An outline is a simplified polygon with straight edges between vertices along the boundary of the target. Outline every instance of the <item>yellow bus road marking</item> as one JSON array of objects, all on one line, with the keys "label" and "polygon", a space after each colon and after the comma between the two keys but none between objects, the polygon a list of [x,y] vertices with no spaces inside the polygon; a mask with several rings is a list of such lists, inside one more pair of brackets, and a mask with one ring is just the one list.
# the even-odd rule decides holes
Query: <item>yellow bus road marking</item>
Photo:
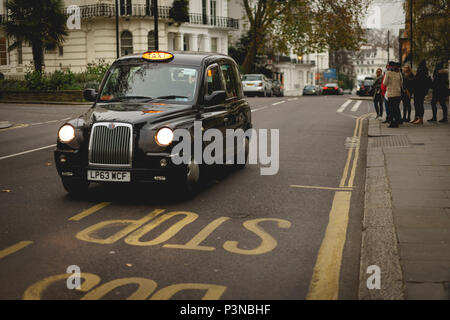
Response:
[{"label": "yellow bus road marking", "polygon": [[[80,300],[99,300],[108,294],[124,286],[134,285],[135,291],[127,294],[126,300],[142,300],[146,299],[157,300],[166,300],[170,299],[178,293],[182,291],[199,291],[203,293],[202,300],[219,300],[228,287],[222,285],[203,283],[181,283],[170,285],[166,287],[158,288],[157,282],[151,279],[138,277],[132,277],[116,279],[101,284],[102,279],[98,275],[91,273],[81,273],[80,276],[83,280],[78,291],[87,293]],[[58,286],[56,284],[62,285],[62,282],[67,280],[72,275],[68,274],[60,274],[58,275],[50,276],[33,284],[27,288],[23,295],[23,300],[35,300],[48,299],[47,293],[49,288]]]},{"label": "yellow bus road marking", "polygon": [[[359,154],[360,146],[358,143],[355,152],[355,156],[354,156],[352,168],[348,184],[347,186],[350,187],[354,186],[353,185],[356,172],[357,163],[359,158]],[[362,125],[360,124],[358,133],[358,137],[360,138],[362,134]],[[362,115],[360,122],[361,122],[371,114],[363,116]]]},{"label": "yellow bus road marking", "polygon": [[86,210],[85,210],[78,214],[68,219],[71,221],[79,221],[88,216],[94,213],[111,204],[111,202],[102,202]]},{"label": "yellow bus road marking", "polygon": [[320,247],[315,267],[314,268],[307,298],[309,300],[334,300],[338,299],[340,270],[342,259],[342,254],[345,242],[349,215],[348,214],[350,208],[351,192],[341,191],[337,191],[335,194],[329,220],[324,239]]},{"label": "yellow bus road marking", "polygon": [[[346,233],[347,231],[352,191],[336,191],[334,197],[331,210],[329,216],[329,221],[320,247],[309,288],[307,296],[307,300],[334,300],[338,299],[339,289],[339,282],[343,251],[346,239]],[[352,188],[356,172],[359,154],[359,145],[355,148],[348,149],[348,155],[340,185],[341,188]],[[356,122],[353,137],[360,137],[362,133],[362,121],[371,114],[367,114],[358,118]],[[348,185],[345,185],[349,171],[350,175]],[[352,163],[353,149],[355,149],[355,155]],[[351,171],[348,170],[351,163],[352,165]]]},{"label": "yellow bus road marking", "polygon": [[[342,178],[339,185],[341,187],[345,187],[345,182],[346,182],[350,164],[352,159],[353,151],[354,148],[350,148],[348,152],[348,156],[346,162],[343,173]],[[353,137],[356,137],[357,132],[360,125],[360,118],[358,118],[356,122],[355,128],[354,130]]]},{"label": "yellow bus road marking", "polygon": [[34,242],[32,241],[22,241],[14,245],[0,251],[0,259],[1,259],[22,249],[28,246]]},{"label": "yellow bus road marking", "polygon": [[342,191],[350,191],[354,188],[350,187],[327,187],[313,186],[295,185],[290,185],[290,187],[296,188],[313,189],[327,190]]}]

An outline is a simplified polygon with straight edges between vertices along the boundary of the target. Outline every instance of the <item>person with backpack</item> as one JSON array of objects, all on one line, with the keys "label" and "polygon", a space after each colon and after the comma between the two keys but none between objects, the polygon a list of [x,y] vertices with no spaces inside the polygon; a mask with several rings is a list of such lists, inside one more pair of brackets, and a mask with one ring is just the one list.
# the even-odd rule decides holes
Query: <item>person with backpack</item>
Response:
[{"label": "person with backpack", "polygon": [[419,65],[416,74],[414,78],[414,99],[415,115],[415,119],[411,122],[414,124],[423,124],[424,108],[424,103],[425,97],[432,86],[432,82],[431,78],[428,73],[428,68],[427,68],[425,60],[422,60]]},{"label": "person with backpack", "polygon": [[447,113],[448,115],[448,109],[446,103],[447,98],[449,89],[448,72],[444,67],[444,63],[442,62],[437,64],[435,69],[433,73],[432,88],[432,99],[431,103],[433,115],[433,117],[427,121],[432,122],[437,122],[437,103],[439,102],[441,106],[443,113],[443,118],[438,122],[443,123],[448,123]]}]

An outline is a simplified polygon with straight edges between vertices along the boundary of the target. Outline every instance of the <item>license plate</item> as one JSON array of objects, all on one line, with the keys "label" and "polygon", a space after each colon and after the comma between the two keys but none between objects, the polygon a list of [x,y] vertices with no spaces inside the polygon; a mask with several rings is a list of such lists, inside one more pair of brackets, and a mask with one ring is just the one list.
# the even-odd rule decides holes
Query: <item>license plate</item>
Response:
[{"label": "license plate", "polygon": [[95,181],[116,182],[130,182],[131,180],[131,173],[126,171],[114,171],[92,170],[88,170],[87,175],[87,179],[91,181]]},{"label": "license plate", "polygon": [[253,86],[255,84],[251,83],[247,83],[249,84],[246,84],[246,86]]}]

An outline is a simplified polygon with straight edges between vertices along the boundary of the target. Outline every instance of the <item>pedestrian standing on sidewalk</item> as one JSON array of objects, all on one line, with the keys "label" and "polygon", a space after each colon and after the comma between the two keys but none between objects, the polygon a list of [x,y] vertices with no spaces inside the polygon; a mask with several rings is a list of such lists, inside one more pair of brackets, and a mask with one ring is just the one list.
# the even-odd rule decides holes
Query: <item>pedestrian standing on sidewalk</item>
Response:
[{"label": "pedestrian standing on sidewalk", "polygon": [[383,114],[383,101],[384,99],[381,92],[381,85],[383,77],[382,70],[381,68],[378,68],[376,72],[376,79],[373,86],[374,90],[374,97],[373,99],[374,105],[377,115],[376,119],[381,118],[382,118]]},{"label": "pedestrian standing on sidewalk", "polygon": [[432,87],[433,91],[431,105],[432,107],[433,117],[427,121],[432,122],[437,122],[437,105],[438,101],[441,106],[443,113],[443,118],[438,122],[445,123],[449,121],[447,117],[448,111],[446,103],[447,98],[449,89],[448,72],[444,67],[444,63],[442,61],[436,65],[436,67],[433,73]]},{"label": "pedestrian standing on sidewalk", "polygon": [[411,123],[416,124],[423,124],[424,108],[424,99],[431,87],[432,82],[430,77],[428,73],[428,68],[427,68],[425,60],[422,60],[419,65],[416,74],[414,78],[414,98],[415,116],[415,120]]},{"label": "pedestrian standing on sidewalk", "polygon": [[[385,107],[386,119],[381,123],[388,123],[391,121],[389,108],[388,103],[388,102],[385,95],[386,93],[386,87],[383,82],[385,77],[385,73],[384,72],[381,82],[381,93],[383,102]],[[390,69],[389,68],[388,64],[387,66],[386,64],[386,70]]]},{"label": "pedestrian standing on sidewalk", "polygon": [[391,114],[391,120],[389,128],[398,128],[398,125],[402,123],[401,115],[399,106],[401,101],[402,96],[401,94],[403,85],[402,81],[402,77],[400,71],[400,64],[391,61],[389,64],[389,68],[384,78],[383,83],[386,87],[386,93],[385,95],[388,100],[389,109]]},{"label": "pedestrian standing on sidewalk", "polygon": [[405,65],[403,68],[403,89],[402,93],[403,115],[403,122],[410,122],[411,120],[411,99],[413,92],[414,79],[414,75],[409,65]]}]

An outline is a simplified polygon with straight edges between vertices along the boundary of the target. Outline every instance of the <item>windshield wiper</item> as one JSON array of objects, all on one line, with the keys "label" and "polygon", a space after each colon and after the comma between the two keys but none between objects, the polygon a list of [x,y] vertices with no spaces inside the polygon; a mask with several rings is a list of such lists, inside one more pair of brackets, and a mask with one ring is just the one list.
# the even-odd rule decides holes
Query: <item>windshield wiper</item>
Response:
[{"label": "windshield wiper", "polygon": [[154,99],[151,100],[168,100],[180,98],[184,99],[188,99],[190,98],[186,96],[172,95],[168,95],[164,96],[160,96]]},{"label": "windshield wiper", "polygon": [[126,100],[143,100],[141,99],[149,100],[153,100],[153,98],[152,97],[144,96],[124,96],[120,97],[117,97],[110,100],[101,101],[104,102],[118,102]]}]

